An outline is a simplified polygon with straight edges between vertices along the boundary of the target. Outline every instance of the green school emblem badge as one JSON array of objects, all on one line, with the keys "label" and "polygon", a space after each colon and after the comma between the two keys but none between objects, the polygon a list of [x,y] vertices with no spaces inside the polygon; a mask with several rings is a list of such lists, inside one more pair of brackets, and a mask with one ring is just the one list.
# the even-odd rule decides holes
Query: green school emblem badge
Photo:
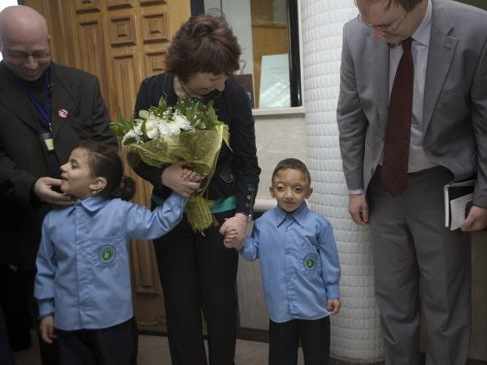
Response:
[{"label": "green school emblem badge", "polygon": [[305,268],[309,270],[311,270],[315,269],[317,263],[318,257],[316,254],[309,254],[304,258],[303,263]]},{"label": "green school emblem badge", "polygon": [[112,245],[103,245],[99,250],[99,258],[101,262],[101,263],[106,264],[111,263],[114,259],[116,252],[116,248]]}]

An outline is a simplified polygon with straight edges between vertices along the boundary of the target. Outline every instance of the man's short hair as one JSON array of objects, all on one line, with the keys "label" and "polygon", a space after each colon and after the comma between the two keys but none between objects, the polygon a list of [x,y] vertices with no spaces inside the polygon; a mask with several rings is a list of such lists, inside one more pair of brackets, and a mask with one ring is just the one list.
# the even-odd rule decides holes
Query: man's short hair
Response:
[{"label": "man's short hair", "polygon": [[[387,9],[391,7],[393,3],[395,3],[403,8],[408,12],[412,10],[420,3],[426,0],[387,0],[385,8]],[[358,0],[355,0],[356,5]],[[380,0],[376,0],[374,1],[378,1]]]},{"label": "man's short hair", "polygon": [[394,2],[399,5],[407,11],[409,12],[410,11],[414,9],[417,5],[426,0],[388,0],[387,8],[388,6],[389,8],[392,4]]}]

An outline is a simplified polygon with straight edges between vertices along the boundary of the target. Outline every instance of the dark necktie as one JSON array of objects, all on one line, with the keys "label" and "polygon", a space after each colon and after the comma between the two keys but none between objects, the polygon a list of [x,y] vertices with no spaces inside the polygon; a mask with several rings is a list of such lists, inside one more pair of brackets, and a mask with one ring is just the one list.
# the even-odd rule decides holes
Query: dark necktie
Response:
[{"label": "dark necktie", "polygon": [[414,72],[413,61],[411,51],[411,45],[412,39],[408,38],[402,42],[403,51],[403,55],[401,59],[395,76],[390,99],[388,123],[386,129],[384,145],[384,152],[382,170],[382,178],[385,190],[393,194],[397,194],[406,190],[408,183],[408,168],[410,137],[410,130],[412,115]]}]

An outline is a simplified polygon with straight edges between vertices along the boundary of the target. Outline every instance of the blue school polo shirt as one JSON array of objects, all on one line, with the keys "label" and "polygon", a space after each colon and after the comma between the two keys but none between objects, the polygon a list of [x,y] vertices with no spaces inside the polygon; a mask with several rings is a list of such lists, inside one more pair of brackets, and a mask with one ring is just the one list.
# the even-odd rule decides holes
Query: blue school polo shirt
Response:
[{"label": "blue school polo shirt", "polygon": [[289,214],[278,207],[269,210],[255,222],[251,236],[247,238],[241,252],[242,256],[248,260],[260,259],[260,264],[265,300],[271,320],[275,322],[284,322],[294,319],[303,319],[310,320],[322,318],[329,315],[326,308],[328,299],[339,299],[339,286],[340,270],[336,244],[331,225],[325,218],[313,212],[303,203],[297,210]]},{"label": "blue school polo shirt", "polygon": [[79,201],[70,207],[49,211],[43,223],[41,241],[36,263],[37,271],[35,286],[35,296],[39,303],[40,317],[54,313],[55,327],[63,330],[98,329],[110,327],[126,321],[133,317],[133,311],[128,242],[132,239],[155,239],[165,234],[181,221],[187,199],[174,193],[162,205],[151,211],[140,205],[118,199],[105,199],[98,197],[90,197]]}]

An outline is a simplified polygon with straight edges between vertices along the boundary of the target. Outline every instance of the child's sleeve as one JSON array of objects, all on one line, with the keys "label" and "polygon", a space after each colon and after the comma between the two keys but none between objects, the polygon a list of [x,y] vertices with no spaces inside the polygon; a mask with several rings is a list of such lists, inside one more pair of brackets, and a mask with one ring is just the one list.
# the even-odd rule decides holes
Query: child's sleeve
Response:
[{"label": "child's sleeve", "polygon": [[260,231],[258,222],[254,222],[254,225],[250,234],[245,238],[244,245],[240,251],[242,257],[249,261],[254,261],[259,258],[260,235]]},{"label": "child's sleeve", "polygon": [[340,297],[339,283],[340,277],[340,267],[338,254],[335,239],[331,225],[323,220],[320,225],[320,231],[318,236],[320,257],[322,264],[322,277],[325,284],[328,299],[336,299]]},{"label": "child's sleeve", "polygon": [[131,203],[126,217],[126,224],[127,234],[129,239],[141,239],[150,240],[159,238],[174,228],[182,219],[187,199],[176,193],[172,193],[163,203],[152,211],[140,205]]},{"label": "child's sleeve", "polygon": [[57,267],[54,246],[49,236],[49,219],[50,215],[48,214],[45,219],[42,226],[42,233],[40,245],[37,256],[36,263],[37,272],[35,280],[34,295],[38,302],[39,306],[39,317],[41,318],[54,313],[55,307],[54,299],[55,295],[55,278]]}]

